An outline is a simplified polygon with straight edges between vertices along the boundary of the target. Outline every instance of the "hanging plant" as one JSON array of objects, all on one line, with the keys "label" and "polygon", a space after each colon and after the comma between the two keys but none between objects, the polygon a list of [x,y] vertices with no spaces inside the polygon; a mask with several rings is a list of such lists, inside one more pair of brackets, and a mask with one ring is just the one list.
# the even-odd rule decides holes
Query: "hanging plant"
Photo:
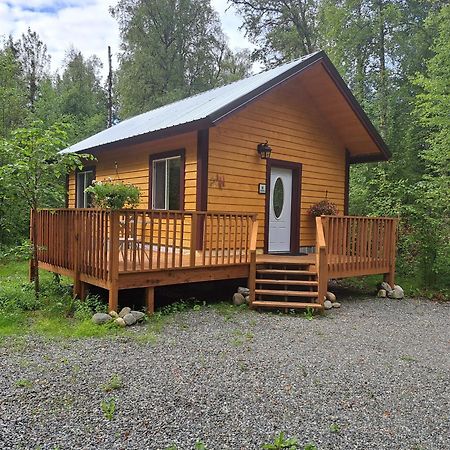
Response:
[{"label": "hanging plant", "polygon": [[339,211],[336,204],[331,202],[327,199],[325,199],[321,201],[310,206],[308,210],[308,214],[312,217],[318,217],[324,215],[338,215]]},{"label": "hanging plant", "polygon": [[139,205],[140,193],[140,189],[135,185],[114,181],[110,178],[102,181],[93,181],[95,182],[84,191],[92,196],[92,202],[95,207],[115,210],[127,208],[135,208]]}]

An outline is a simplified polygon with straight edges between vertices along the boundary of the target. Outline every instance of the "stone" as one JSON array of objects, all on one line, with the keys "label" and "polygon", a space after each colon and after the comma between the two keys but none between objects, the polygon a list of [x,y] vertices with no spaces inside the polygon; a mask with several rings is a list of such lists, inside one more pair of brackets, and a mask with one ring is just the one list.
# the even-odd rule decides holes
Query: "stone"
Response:
[{"label": "stone", "polygon": [[126,324],[128,326],[134,325],[137,321],[137,320],[133,314],[129,313],[124,316],[123,315],[123,320]]},{"label": "stone", "polygon": [[238,291],[237,292],[245,296],[248,296],[250,292],[249,288],[245,287],[238,287]]},{"label": "stone", "polygon": [[235,293],[232,300],[234,305],[236,306],[240,306],[244,304],[245,303],[245,299],[243,295],[240,293]]},{"label": "stone", "polygon": [[329,300],[325,300],[324,303],[324,308],[328,310],[332,308],[333,306],[332,302]]},{"label": "stone", "polygon": [[119,317],[123,318],[123,317],[131,312],[131,308],[127,307],[124,307],[119,313]]},{"label": "stone", "polygon": [[404,291],[402,287],[398,285],[394,285],[394,290],[396,290],[402,294],[403,294],[404,297]]},{"label": "stone", "polygon": [[341,307],[341,303],[337,302],[333,302],[335,303],[332,303],[332,307],[335,308],[339,308]]},{"label": "stone", "polygon": [[386,291],[387,293],[391,292],[393,290],[391,286],[386,282],[382,282],[381,285],[381,289],[387,290]]},{"label": "stone", "polygon": [[396,299],[403,299],[404,297],[404,293],[403,289],[399,286],[395,286],[393,290],[392,290],[387,294],[389,298]]},{"label": "stone", "polygon": [[382,298],[386,298],[387,294],[386,290],[384,289],[380,289],[377,294],[377,297]]},{"label": "stone", "polygon": [[112,318],[109,314],[103,313],[95,313],[92,317],[92,322],[99,325],[102,324],[107,323],[112,320]]},{"label": "stone", "polygon": [[326,296],[327,300],[331,301],[332,302],[336,302],[336,298],[335,294],[334,294],[331,292],[326,292]]},{"label": "stone", "polygon": [[117,318],[116,318],[114,322],[116,322],[114,323],[120,327],[126,327],[126,324],[123,318],[119,317]]},{"label": "stone", "polygon": [[250,299],[249,295],[248,295],[244,297],[245,299],[246,304],[248,305],[250,301]]},{"label": "stone", "polygon": [[114,311],[110,311],[109,314],[112,318],[118,318],[119,316],[119,315],[116,311],[112,310]]},{"label": "stone", "polygon": [[142,321],[144,319],[145,315],[146,314],[140,311],[131,311],[130,314],[131,314],[135,317],[136,321]]}]

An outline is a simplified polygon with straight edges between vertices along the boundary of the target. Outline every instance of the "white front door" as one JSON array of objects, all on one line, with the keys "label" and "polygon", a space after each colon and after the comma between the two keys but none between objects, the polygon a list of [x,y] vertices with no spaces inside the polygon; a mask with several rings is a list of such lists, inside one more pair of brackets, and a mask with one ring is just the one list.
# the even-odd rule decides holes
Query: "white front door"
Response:
[{"label": "white front door", "polygon": [[268,249],[269,252],[290,252],[291,236],[292,180],[292,169],[272,167],[270,175],[270,185],[269,218]]}]

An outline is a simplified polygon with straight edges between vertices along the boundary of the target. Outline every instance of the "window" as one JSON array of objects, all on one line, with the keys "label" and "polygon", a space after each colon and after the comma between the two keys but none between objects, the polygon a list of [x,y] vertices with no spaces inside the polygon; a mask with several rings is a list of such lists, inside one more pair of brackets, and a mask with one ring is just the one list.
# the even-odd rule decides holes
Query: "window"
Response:
[{"label": "window", "polygon": [[181,204],[181,193],[182,161],[181,156],[175,156],[166,158],[153,160],[152,163],[152,209],[174,210],[178,210],[182,209]]},{"label": "window", "polygon": [[76,207],[81,208],[86,208],[91,206],[91,200],[90,195],[85,192],[85,189],[91,185],[94,179],[94,170],[86,170],[81,171],[76,173]]}]

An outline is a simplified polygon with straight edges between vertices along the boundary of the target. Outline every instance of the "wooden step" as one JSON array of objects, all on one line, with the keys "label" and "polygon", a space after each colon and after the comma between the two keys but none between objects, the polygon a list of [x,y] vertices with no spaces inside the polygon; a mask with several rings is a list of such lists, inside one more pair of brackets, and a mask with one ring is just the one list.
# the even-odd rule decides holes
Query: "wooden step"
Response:
[{"label": "wooden step", "polygon": [[282,308],[295,309],[300,308],[304,309],[309,308],[319,309],[323,309],[323,306],[318,303],[291,302],[275,301],[252,301],[252,307],[257,308],[263,307],[270,308]]},{"label": "wooden step", "polygon": [[267,295],[271,296],[292,297],[318,297],[318,292],[299,291],[279,290],[256,289],[255,292],[256,295]]},{"label": "wooden step", "polygon": [[317,272],[313,271],[305,270],[299,270],[277,269],[257,269],[256,273],[265,274],[269,274],[290,275],[300,275],[317,276]]},{"label": "wooden step", "polygon": [[312,287],[318,286],[318,282],[316,281],[294,280],[289,279],[285,280],[276,279],[257,279],[255,280],[256,284],[263,284],[282,285],[286,285],[307,286],[314,286]]}]

